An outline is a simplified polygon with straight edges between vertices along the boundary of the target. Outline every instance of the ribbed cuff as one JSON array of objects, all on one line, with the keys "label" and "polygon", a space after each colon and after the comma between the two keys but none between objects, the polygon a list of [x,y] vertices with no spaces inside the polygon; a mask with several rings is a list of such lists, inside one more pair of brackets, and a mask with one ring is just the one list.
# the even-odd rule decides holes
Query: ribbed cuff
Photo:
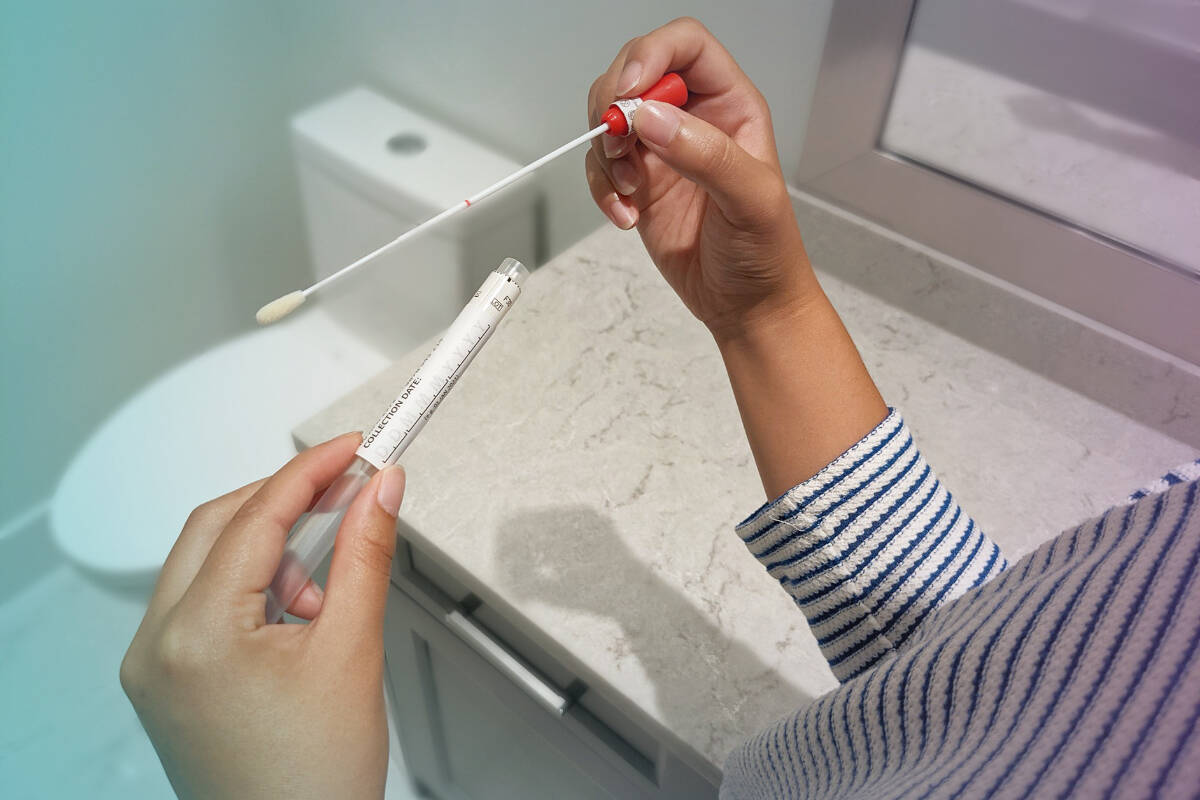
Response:
[{"label": "ribbed cuff", "polygon": [[820,472],[756,511],[736,528],[750,550],[800,606],[837,678],[844,681],[874,666],[909,637],[930,610],[989,580],[1006,566],[997,548],[960,509],[919,453],[899,413],[892,409],[884,421]]}]

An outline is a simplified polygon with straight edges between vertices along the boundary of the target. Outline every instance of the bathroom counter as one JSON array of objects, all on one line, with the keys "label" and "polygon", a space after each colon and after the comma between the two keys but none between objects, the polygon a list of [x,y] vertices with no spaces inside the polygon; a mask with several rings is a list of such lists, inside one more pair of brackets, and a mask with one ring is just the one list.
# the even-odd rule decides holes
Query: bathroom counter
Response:
[{"label": "bathroom counter", "polygon": [[[743,737],[837,685],[799,611],[740,543],[732,528],[765,499],[718,353],[703,327],[691,317],[658,274],[636,235],[605,227],[536,271],[511,314],[405,457],[409,485],[401,516],[417,546],[596,691],[711,776]],[[844,319],[888,402],[902,411],[924,453],[960,501],[1014,560],[1063,528],[1098,512],[1194,454],[1188,446],[823,272],[822,283]],[[429,348],[423,347],[295,429],[296,444],[306,447],[347,430],[370,428]]]}]

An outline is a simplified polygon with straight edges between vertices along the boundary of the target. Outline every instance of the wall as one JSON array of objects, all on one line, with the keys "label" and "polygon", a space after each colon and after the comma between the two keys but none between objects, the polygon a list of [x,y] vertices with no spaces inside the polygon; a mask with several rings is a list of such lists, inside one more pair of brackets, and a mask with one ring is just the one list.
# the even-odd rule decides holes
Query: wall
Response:
[{"label": "wall", "polygon": [[[650,4],[628,0],[574,7],[531,2],[418,4],[393,0],[161,3],[120,0],[104,4],[6,0],[0,4],[0,439],[6,455],[0,490],[0,528],[46,496],[80,441],[129,394],[181,359],[252,327],[252,313],[262,301],[302,283],[307,254],[285,126],[292,112],[356,82],[371,85],[459,128],[518,160],[529,161],[583,130],[586,87],[625,40],[686,12],[702,19],[727,45],[771,102],[786,175],[795,168],[831,1],[756,0],[734,7],[712,0]],[[549,252],[558,252],[604,221],[591,206],[577,156],[568,157],[538,177],[549,200]]]},{"label": "wall", "polygon": [[298,275],[305,254],[285,143],[284,119],[292,107],[290,65],[281,4],[113,2],[101,4],[3,0],[0,9],[0,383],[5,480],[0,481],[0,523],[51,492],[58,475],[80,442],[126,395],[174,363],[243,328],[258,303],[285,274]]},{"label": "wall", "polygon": [[[802,3],[762,0],[734,5],[712,1],[639,3],[622,0],[601,5],[558,5],[547,15],[547,4],[533,0],[512,0],[503,3],[447,2],[414,10],[411,4],[382,0],[356,3],[357,14],[345,14],[340,7],[315,5],[304,20],[314,41],[321,40],[328,71],[357,76],[522,161],[532,160],[584,130],[587,87],[625,41],[686,13],[701,19],[727,46],[770,101],[786,175],[795,170],[831,0]],[[540,177],[551,200],[551,253],[563,249],[602,221],[598,212],[593,213],[585,183],[580,179],[582,152],[546,169]]]}]

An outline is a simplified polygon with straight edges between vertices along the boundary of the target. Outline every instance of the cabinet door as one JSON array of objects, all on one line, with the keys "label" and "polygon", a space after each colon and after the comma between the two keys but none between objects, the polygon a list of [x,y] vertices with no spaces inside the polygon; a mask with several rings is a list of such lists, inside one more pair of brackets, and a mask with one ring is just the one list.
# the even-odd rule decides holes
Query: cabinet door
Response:
[{"label": "cabinet door", "polygon": [[571,706],[571,698],[550,684],[534,688],[493,666],[460,631],[451,628],[403,591],[393,588],[389,599],[387,641],[388,668],[396,710],[396,722],[409,771],[419,789],[436,797],[460,800],[491,800],[495,798],[634,798],[659,796],[647,761],[631,749],[622,753],[620,741],[604,741],[604,732],[587,731],[586,711]]}]

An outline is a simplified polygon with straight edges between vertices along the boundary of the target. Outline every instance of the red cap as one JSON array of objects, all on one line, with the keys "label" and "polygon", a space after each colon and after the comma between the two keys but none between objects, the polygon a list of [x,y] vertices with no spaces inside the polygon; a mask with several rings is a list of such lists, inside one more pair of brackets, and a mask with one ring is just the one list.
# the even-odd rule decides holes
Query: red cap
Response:
[{"label": "red cap", "polygon": [[[685,82],[677,73],[668,73],[639,97],[641,101],[653,100],[663,102],[679,107],[687,101],[688,94]],[[633,109],[629,109],[628,114],[615,102],[602,114],[601,121],[609,125],[608,135],[624,136],[629,133]]]}]

